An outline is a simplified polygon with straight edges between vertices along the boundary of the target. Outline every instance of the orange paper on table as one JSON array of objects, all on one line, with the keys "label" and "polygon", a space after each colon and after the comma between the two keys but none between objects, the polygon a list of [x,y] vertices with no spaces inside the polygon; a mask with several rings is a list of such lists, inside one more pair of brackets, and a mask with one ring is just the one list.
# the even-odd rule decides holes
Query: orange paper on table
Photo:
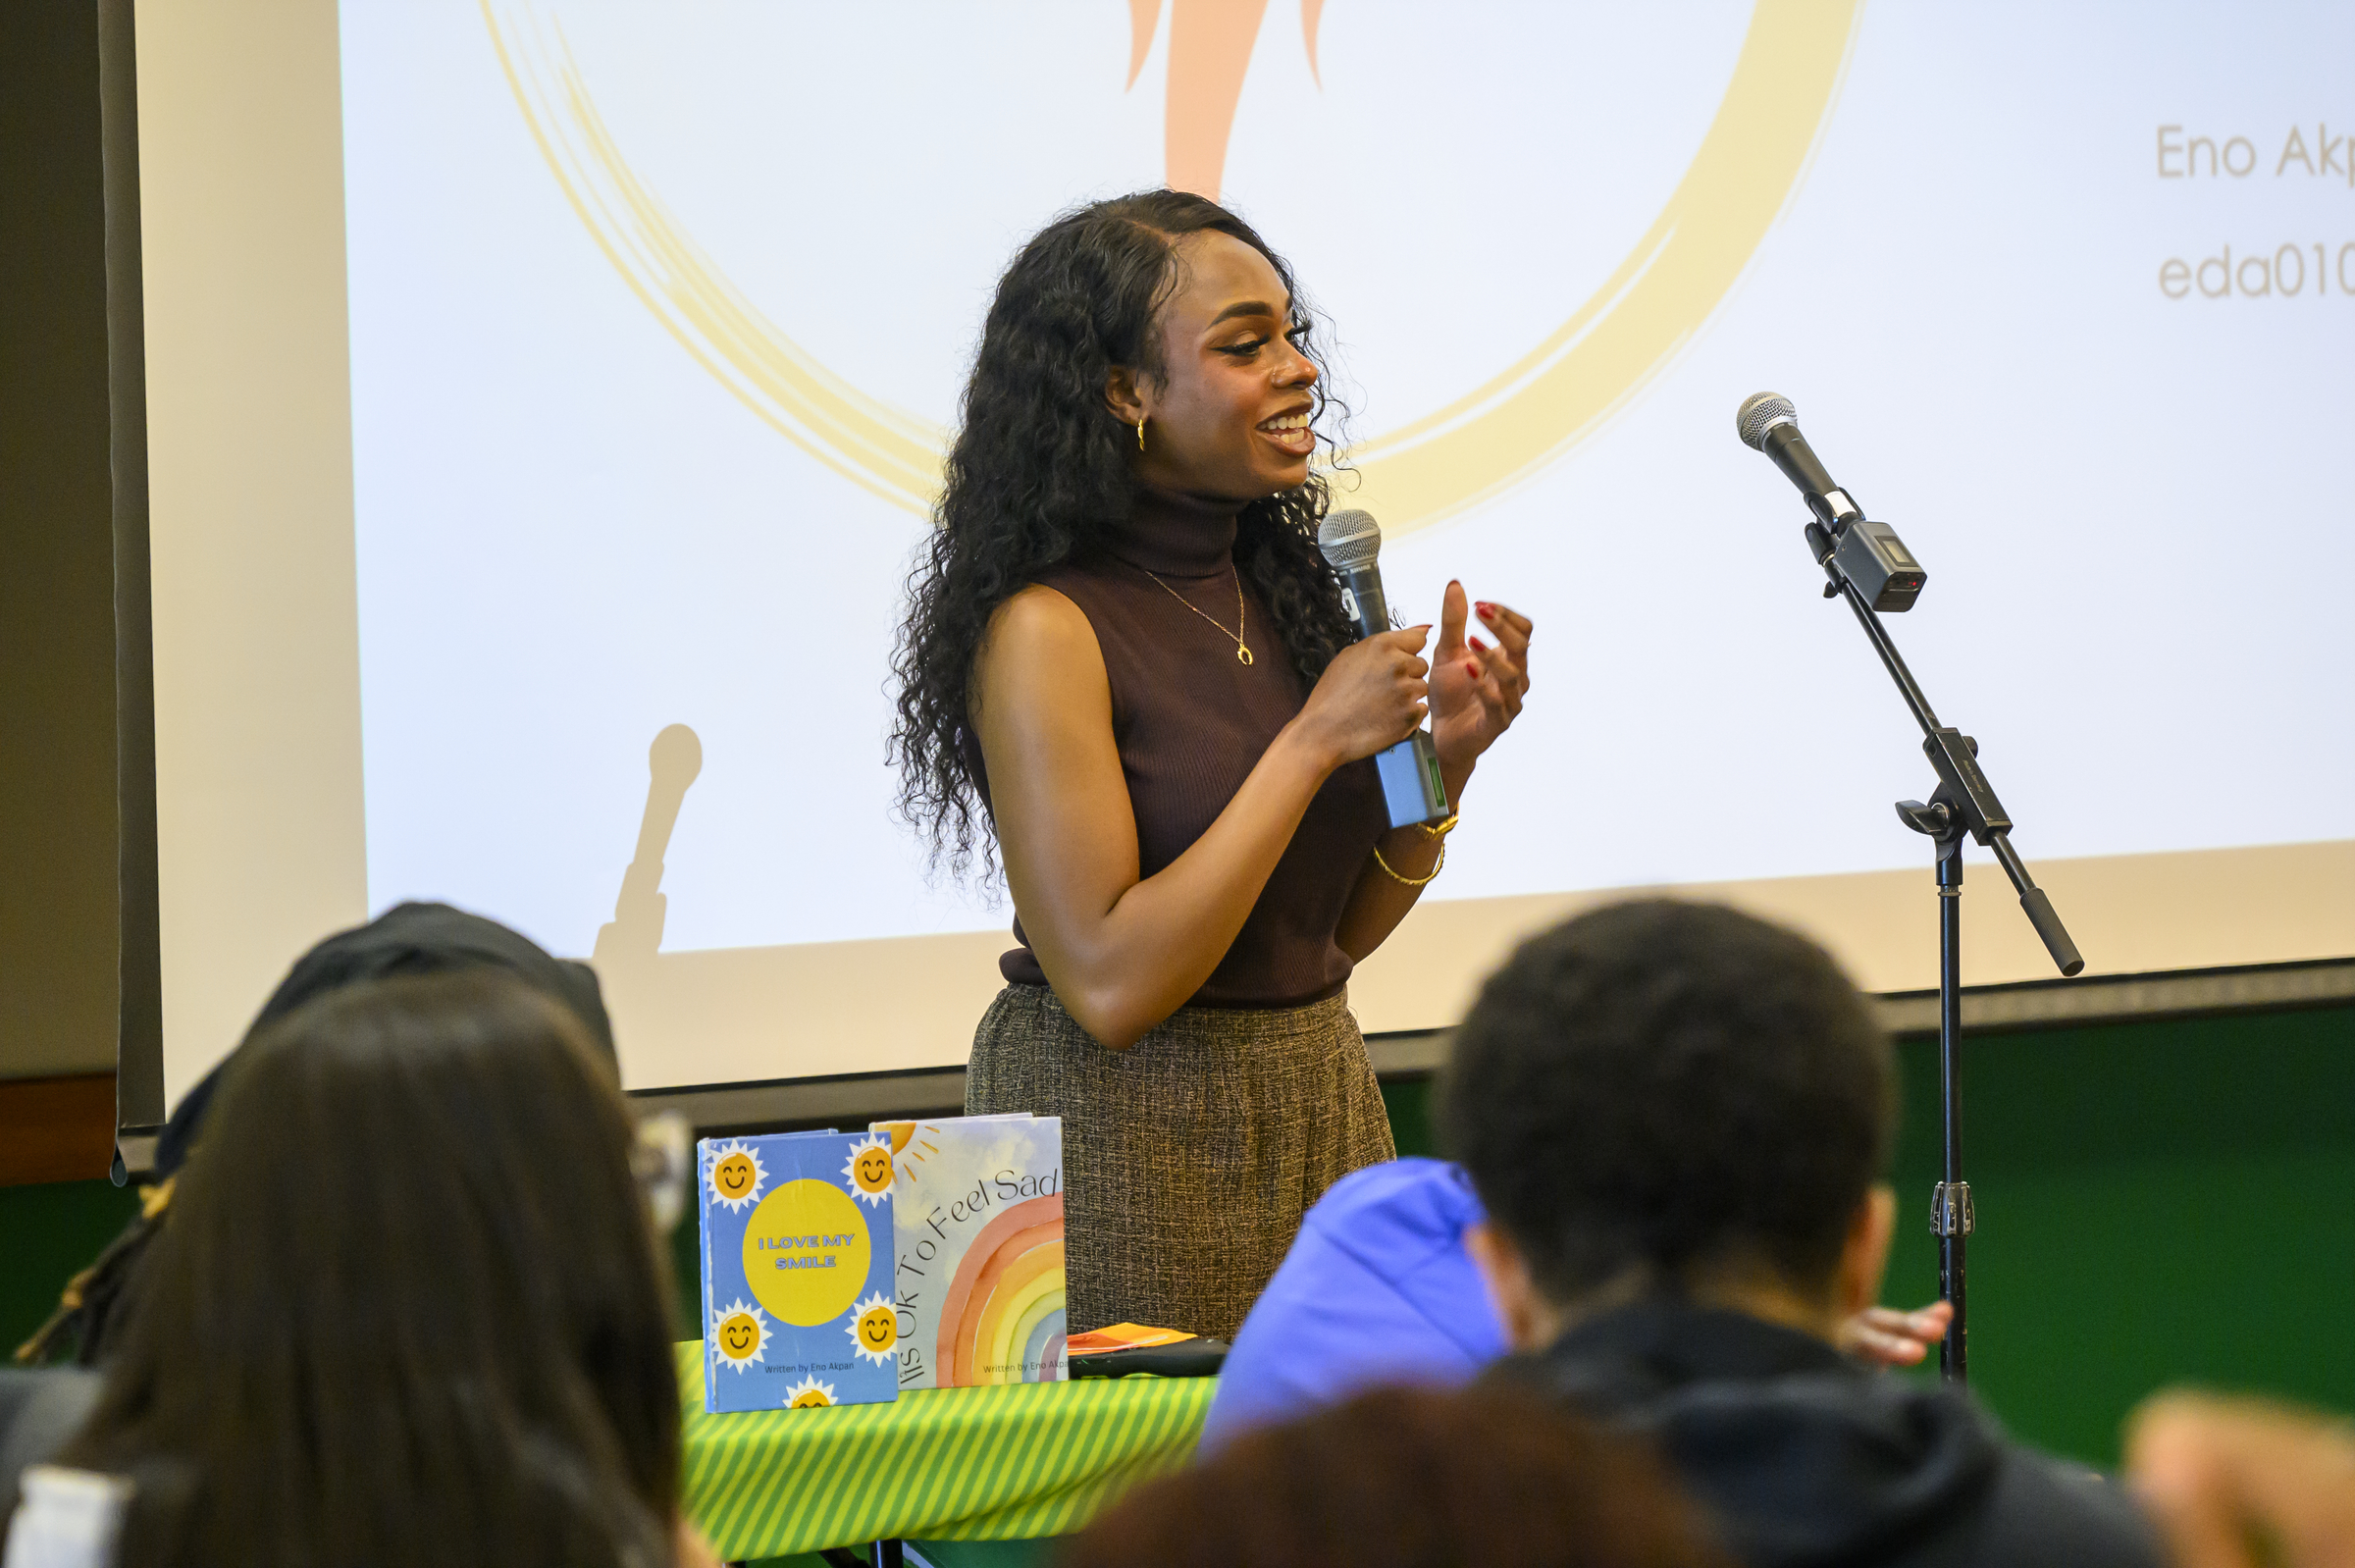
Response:
[{"label": "orange paper on table", "polygon": [[1085,1333],[1071,1336],[1067,1342],[1070,1354],[1083,1354],[1146,1347],[1178,1342],[1196,1337],[1192,1333],[1122,1323]]}]

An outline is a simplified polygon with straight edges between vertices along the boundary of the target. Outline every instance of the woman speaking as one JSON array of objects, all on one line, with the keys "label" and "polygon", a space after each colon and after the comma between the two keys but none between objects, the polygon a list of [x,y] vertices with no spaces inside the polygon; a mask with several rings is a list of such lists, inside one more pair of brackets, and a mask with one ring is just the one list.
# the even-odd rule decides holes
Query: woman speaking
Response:
[{"label": "woman speaking", "polygon": [[1123,1320],[1230,1335],[1283,1255],[1307,1207],[1339,1176],[1394,1154],[1384,1105],[1344,991],[1352,967],[1387,937],[1442,864],[1447,822],[1389,831],[1373,757],[1429,718],[1451,803],[1523,702],[1530,622],[1500,604],[1476,606],[1494,644],[1467,637],[1464,590],[1450,583],[1428,664],[1428,624],[1354,641],[1336,580],[1313,542],[1329,494],[1310,464],[1327,399],[1290,270],[1246,224],[1206,198],[1163,190],[1098,203],[1061,218],[1024,245],[1002,280],[985,322],[928,553],[917,568],[896,660],[901,808],[957,870],[996,851],[1014,897],[1016,948],[1000,961],[1007,984],[979,1023],[969,1058],[967,1110],[1061,1116],[1066,1165],[1067,1320],[1075,1332]]}]

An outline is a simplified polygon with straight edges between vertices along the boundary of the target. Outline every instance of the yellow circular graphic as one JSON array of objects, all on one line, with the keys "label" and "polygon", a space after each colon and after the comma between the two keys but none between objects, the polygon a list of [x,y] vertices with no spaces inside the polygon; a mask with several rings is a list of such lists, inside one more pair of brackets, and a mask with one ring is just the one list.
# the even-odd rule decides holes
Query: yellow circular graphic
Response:
[{"label": "yellow circular graphic", "polygon": [[724,1363],[739,1371],[746,1370],[750,1363],[764,1360],[764,1349],[769,1337],[769,1331],[759,1309],[737,1299],[719,1312],[713,1330],[715,1348]]},{"label": "yellow circular graphic", "polygon": [[856,1304],[857,1315],[847,1329],[857,1355],[880,1364],[889,1360],[897,1344],[897,1307],[892,1301],[877,1293]]},{"label": "yellow circular graphic", "polygon": [[757,1196],[764,1174],[755,1154],[740,1143],[723,1146],[712,1166],[709,1178],[713,1195],[717,1202],[734,1210],[741,1210],[746,1203]]},{"label": "yellow circular graphic", "polygon": [[892,1149],[887,1140],[879,1136],[853,1146],[846,1164],[845,1176],[858,1197],[870,1204],[878,1204],[891,1189],[894,1174]]},{"label": "yellow circular graphic", "polygon": [[[1863,0],[1778,0],[1755,7],[1729,84],[1695,158],[1652,225],[1582,306],[1488,383],[1426,417],[1360,443],[1343,455],[1357,473],[1346,503],[1374,510],[1392,539],[1461,511],[1526,479],[1591,435],[1669,364],[1721,303],[1797,187],[1838,92]],[[581,220],[624,280],[688,352],[757,415],[840,475],[893,503],[927,514],[938,494],[948,434],[928,421],[861,392],[788,337],[729,281],[629,166],[560,34],[534,0],[480,0],[509,86],[545,157]]]},{"label": "yellow circular graphic", "polygon": [[815,1408],[831,1406],[834,1402],[834,1385],[811,1377],[789,1385],[785,1392],[785,1408]]},{"label": "yellow circular graphic", "polygon": [[784,1182],[759,1204],[748,1221],[742,1247],[744,1275],[759,1302],[781,1321],[799,1327],[814,1327],[839,1318],[852,1307],[866,1282],[872,1253],[867,1225],[856,1202],[841,1188],[827,1181],[805,1178]]},{"label": "yellow circular graphic", "polygon": [[739,1313],[724,1319],[719,1328],[721,1354],[733,1360],[749,1360],[757,1353],[761,1339],[761,1331],[758,1320],[748,1313]]}]

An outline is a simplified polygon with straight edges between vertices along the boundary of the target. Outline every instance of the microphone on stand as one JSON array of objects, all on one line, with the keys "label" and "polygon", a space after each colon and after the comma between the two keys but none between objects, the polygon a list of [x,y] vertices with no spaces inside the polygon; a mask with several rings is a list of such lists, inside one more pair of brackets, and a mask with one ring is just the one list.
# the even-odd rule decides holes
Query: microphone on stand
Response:
[{"label": "microphone on stand", "polygon": [[1876,612],[1901,612],[1910,608],[1926,581],[1926,572],[1888,524],[1868,521],[1851,496],[1835,485],[1798,428],[1793,402],[1777,393],[1761,392],[1743,401],[1737,412],[1737,432],[1746,444],[1767,455],[1803,494],[1817,522],[1809,537],[1820,531],[1827,549],[1817,549],[1818,562],[1835,553],[1841,567]]},{"label": "microphone on stand", "polygon": [[1804,527],[1810,551],[1825,575],[1824,597],[1845,599],[1922,730],[1924,753],[1941,781],[1930,800],[1895,803],[1901,821],[1933,840],[1940,912],[1939,1051],[1944,1146],[1943,1176],[1932,1191],[1932,1228],[1940,1244],[1940,1294],[1954,1309],[1940,1356],[1941,1375],[1950,1382],[1967,1381],[1966,1241],[1976,1223],[1968,1183],[1962,1175],[1961,1056],[1962,1042],[1961,899],[1966,837],[1991,850],[2019,896],[2021,906],[2063,976],[2075,976],[2085,964],[2045,891],[2037,887],[2008,837],[2014,825],[1977,761],[1977,741],[1939,719],[1876,612],[1909,608],[1927,576],[1887,526],[1869,521],[1845,491],[1837,488],[1799,431],[1792,402],[1776,393],[1762,392],[1745,400],[1737,411],[1737,431],[1746,444],[1768,455],[1803,493],[1814,517]]},{"label": "microphone on stand", "polygon": [[[1318,548],[1341,580],[1344,608],[1354,623],[1360,639],[1391,630],[1390,619],[1376,561],[1381,544],[1380,528],[1371,514],[1361,509],[1348,509],[1328,514],[1318,530]],[[1391,828],[1443,820],[1449,813],[1447,796],[1429,731],[1418,729],[1413,735],[1377,755],[1375,758]]]}]

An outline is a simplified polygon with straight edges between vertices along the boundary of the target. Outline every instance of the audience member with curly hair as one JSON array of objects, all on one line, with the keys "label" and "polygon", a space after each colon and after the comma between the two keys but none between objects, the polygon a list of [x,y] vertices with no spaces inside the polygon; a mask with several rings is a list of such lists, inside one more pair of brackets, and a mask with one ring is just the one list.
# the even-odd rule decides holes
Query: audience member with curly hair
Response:
[{"label": "audience member with curly hair", "polygon": [[1872,1373],[1839,1351],[1843,1324],[1876,1298],[1886,1258],[1895,1201],[1884,1181],[1895,1126],[1895,1057],[1861,997],[1822,950],[1799,935],[1723,907],[1647,900],[1591,911],[1530,940],[1489,980],[1455,1036],[1441,1091],[1441,1130],[1468,1171],[1488,1215],[1467,1236],[1517,1355],[1490,1374],[1648,1437],[1713,1517],[1736,1555],[1756,1567],[1933,1563],[2145,1568],[2162,1560],[2155,1532],[2123,1491],[2104,1479],[2010,1442],[1964,1393]]}]

